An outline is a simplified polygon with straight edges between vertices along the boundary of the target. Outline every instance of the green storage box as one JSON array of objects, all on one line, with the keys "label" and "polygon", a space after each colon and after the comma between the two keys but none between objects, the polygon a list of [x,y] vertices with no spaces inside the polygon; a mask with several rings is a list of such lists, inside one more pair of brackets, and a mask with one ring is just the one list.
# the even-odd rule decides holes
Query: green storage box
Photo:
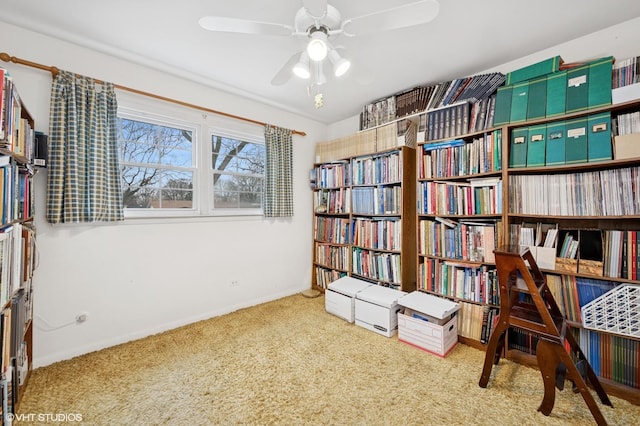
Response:
[{"label": "green storage box", "polygon": [[506,74],[506,85],[512,85],[516,83],[531,79],[559,71],[559,67],[564,62],[560,56],[555,56],[544,60],[519,69],[518,69]]}]

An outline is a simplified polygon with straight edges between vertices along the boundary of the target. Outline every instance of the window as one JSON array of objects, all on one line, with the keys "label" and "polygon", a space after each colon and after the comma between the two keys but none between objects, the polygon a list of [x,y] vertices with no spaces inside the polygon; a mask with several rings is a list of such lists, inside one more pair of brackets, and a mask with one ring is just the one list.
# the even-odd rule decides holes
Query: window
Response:
[{"label": "window", "polygon": [[186,108],[162,104],[158,105],[149,101],[130,109],[119,95],[118,134],[122,173],[123,199],[126,218],[141,217],[195,216],[218,215],[262,215],[262,209],[265,162],[265,150],[263,129],[255,127],[250,131],[240,123],[232,123]]},{"label": "window", "polygon": [[262,195],[264,178],[265,156],[265,149],[264,145],[216,135],[212,135],[213,198],[214,209],[259,209],[262,205]]}]

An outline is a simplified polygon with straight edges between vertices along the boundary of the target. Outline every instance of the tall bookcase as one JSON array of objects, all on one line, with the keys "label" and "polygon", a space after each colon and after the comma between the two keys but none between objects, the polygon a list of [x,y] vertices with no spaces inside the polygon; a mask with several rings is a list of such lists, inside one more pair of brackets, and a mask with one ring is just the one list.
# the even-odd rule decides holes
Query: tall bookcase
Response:
[{"label": "tall bookcase", "polygon": [[[637,244],[640,231],[640,157],[617,158],[589,160],[589,148],[586,144],[584,160],[569,163],[567,158],[559,164],[507,167],[503,176],[505,183],[504,196],[507,201],[504,219],[508,243],[523,244],[524,234],[530,234],[529,243],[546,277],[549,286],[582,348],[607,392],[640,405],[640,340],[637,335],[628,335],[583,327],[581,308],[590,301],[622,284],[640,285],[640,248]],[[566,135],[571,137],[570,123],[581,123],[588,133],[601,128],[605,134],[605,146],[610,143],[612,122],[614,127],[621,115],[640,111],[640,99],[632,101],[592,108],[557,116],[504,125],[502,130],[506,136],[504,146],[513,155],[514,149],[520,149],[515,142],[524,128],[529,130],[528,143],[531,150],[531,129],[546,128],[546,158],[559,150],[558,144],[576,143],[583,132],[576,132],[576,142],[549,137],[549,132],[557,131],[558,125],[563,126]],[[525,333],[510,331],[507,357],[535,365],[535,339]],[[544,241],[549,233],[557,242],[552,248],[544,247]],[[607,312],[610,321],[615,321],[616,312]],[[604,125],[598,120],[605,116]]]},{"label": "tall bookcase", "polygon": [[490,331],[487,327],[489,317],[497,314],[498,299],[496,270],[493,249],[502,242],[504,236],[503,225],[503,198],[502,129],[490,129],[462,135],[453,140],[428,141],[419,145],[417,150],[418,166],[417,232],[418,238],[417,288],[422,291],[453,299],[460,303],[458,334],[461,341],[476,346],[487,341]]},{"label": "tall bookcase", "polygon": [[347,275],[380,285],[410,291],[415,290],[415,249],[415,166],[415,123],[395,122],[357,134],[352,137],[320,144],[318,149],[320,161],[314,165],[312,183],[314,202],[314,218],[313,287],[322,290],[339,277]]},{"label": "tall bookcase", "polygon": [[0,68],[0,119],[0,192],[2,200],[0,211],[0,324],[2,348],[0,355],[1,374],[0,381],[3,425],[7,420],[9,415],[14,413],[24,391],[31,370],[33,355],[33,303],[31,282],[36,263],[35,228],[33,221],[34,204],[32,179],[34,174],[33,157],[35,142],[34,121],[23,103],[15,86],[5,70]]},{"label": "tall bookcase", "polygon": [[[529,98],[523,105],[521,96],[506,110],[495,111],[497,125],[482,131],[419,143],[417,150],[417,289],[459,302],[459,341],[484,350],[494,319],[500,315],[493,249],[504,244],[528,246],[536,258],[575,336],[607,391],[640,405],[640,344],[637,324],[630,326],[637,332],[631,335],[583,326],[581,307],[606,292],[623,284],[640,285],[640,148],[640,133],[612,142],[616,127],[622,127],[622,115],[640,114],[640,99],[611,104],[611,57],[554,73],[499,88],[496,106],[504,100],[500,92],[509,93],[509,104],[522,94],[516,88],[527,87]],[[536,367],[535,337],[512,328],[507,337],[507,357]],[[546,97],[531,96],[532,86],[537,89],[546,81],[549,92]],[[581,83],[566,87],[573,77],[580,82],[591,81],[590,87]]]}]

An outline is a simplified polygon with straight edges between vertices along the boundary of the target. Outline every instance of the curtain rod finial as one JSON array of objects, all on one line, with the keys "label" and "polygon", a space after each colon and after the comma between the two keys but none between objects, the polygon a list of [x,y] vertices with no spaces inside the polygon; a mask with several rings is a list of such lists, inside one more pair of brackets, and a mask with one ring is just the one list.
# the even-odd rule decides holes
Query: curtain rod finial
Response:
[{"label": "curtain rod finial", "polygon": [[11,62],[14,58],[10,56],[10,55],[5,52],[1,52],[0,55],[0,59],[5,62]]}]

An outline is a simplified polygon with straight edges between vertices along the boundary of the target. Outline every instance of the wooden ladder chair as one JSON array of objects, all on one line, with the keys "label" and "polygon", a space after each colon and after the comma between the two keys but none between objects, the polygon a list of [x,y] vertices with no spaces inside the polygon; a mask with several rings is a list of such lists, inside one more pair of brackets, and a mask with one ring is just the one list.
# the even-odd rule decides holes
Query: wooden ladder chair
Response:
[{"label": "wooden ladder chair", "polygon": [[611,402],[579,346],[575,338],[567,329],[567,323],[546,284],[546,279],[539,269],[530,251],[517,246],[497,249],[495,254],[499,285],[500,305],[500,314],[498,322],[488,342],[483,369],[479,383],[479,387],[486,388],[490,377],[493,365],[497,365],[504,349],[506,333],[510,327],[516,327],[532,333],[538,337],[536,352],[537,363],[543,379],[544,389],[544,397],[538,410],[548,417],[554,407],[556,382],[559,389],[563,388],[565,370],[567,376],[574,384],[575,392],[579,391],[597,423],[606,426],[606,422],[586,383],[587,379],[604,405],[612,406]]}]

